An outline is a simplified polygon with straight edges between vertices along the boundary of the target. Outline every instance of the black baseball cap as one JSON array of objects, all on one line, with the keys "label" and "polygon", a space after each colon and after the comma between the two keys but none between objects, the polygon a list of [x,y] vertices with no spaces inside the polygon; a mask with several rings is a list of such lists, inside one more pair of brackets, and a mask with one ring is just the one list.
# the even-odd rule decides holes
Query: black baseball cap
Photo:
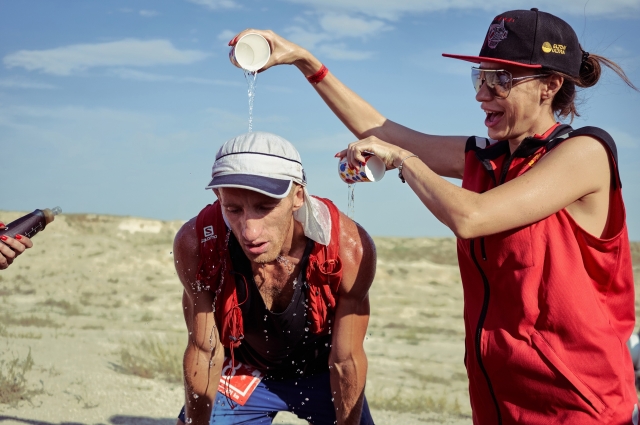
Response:
[{"label": "black baseball cap", "polygon": [[512,65],[528,68],[542,68],[558,71],[574,77],[578,77],[584,54],[581,48],[576,34],[569,24],[554,15],[534,9],[528,10],[515,10],[505,12],[495,17],[488,30],[482,47],[479,56],[456,55],[443,53],[443,56],[464,60],[477,63],[488,62]]}]

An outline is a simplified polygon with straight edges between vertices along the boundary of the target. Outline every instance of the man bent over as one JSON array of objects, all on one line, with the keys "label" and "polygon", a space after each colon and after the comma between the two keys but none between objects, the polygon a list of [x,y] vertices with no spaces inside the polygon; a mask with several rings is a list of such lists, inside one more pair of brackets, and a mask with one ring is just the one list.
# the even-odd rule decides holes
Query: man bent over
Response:
[{"label": "man bent over", "polygon": [[190,339],[184,357],[185,406],[177,424],[270,424],[278,411],[289,411],[313,425],[373,424],[364,395],[367,361],[363,346],[369,315],[368,291],[375,275],[376,256],[374,243],[363,229],[343,214],[328,200],[309,196],[300,157],[293,145],[274,134],[255,132],[239,136],[225,143],[217,153],[209,186],[219,198],[182,227],[175,238],[174,249],[176,270],[184,287],[183,308]]}]

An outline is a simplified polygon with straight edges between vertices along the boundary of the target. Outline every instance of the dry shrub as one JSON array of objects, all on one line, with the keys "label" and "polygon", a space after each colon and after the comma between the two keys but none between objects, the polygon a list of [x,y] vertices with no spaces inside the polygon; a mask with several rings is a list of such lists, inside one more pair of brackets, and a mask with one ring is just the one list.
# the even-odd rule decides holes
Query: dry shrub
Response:
[{"label": "dry shrub", "polygon": [[27,381],[26,374],[33,368],[34,364],[30,349],[28,355],[22,361],[19,357],[15,357],[9,360],[0,360],[0,403],[15,406],[21,401],[30,401],[33,396],[39,394],[43,393],[43,389],[36,389],[30,388]]},{"label": "dry shrub", "polygon": [[4,325],[29,326],[38,327],[59,328],[63,326],[50,319],[48,315],[44,318],[33,315],[19,317],[11,314],[6,313],[0,317],[0,324]]},{"label": "dry shrub", "polygon": [[56,308],[61,310],[62,314],[69,316],[76,316],[81,314],[81,311],[78,305],[73,304],[66,300],[57,300],[50,298],[46,300],[37,304],[41,305]]},{"label": "dry shrub", "polygon": [[426,260],[437,264],[452,265],[458,265],[457,257],[456,238],[396,238],[374,237],[378,258],[388,263],[398,262],[409,262]]},{"label": "dry shrub", "polygon": [[136,343],[123,343],[124,346],[119,350],[120,362],[116,369],[121,372],[150,379],[154,379],[158,378],[171,383],[182,383],[183,370],[182,361],[186,345],[181,342],[177,339],[168,339],[156,337],[146,337]]},{"label": "dry shrub", "polygon": [[457,399],[452,402],[448,401],[444,395],[437,399],[430,396],[423,396],[418,394],[403,392],[399,389],[391,396],[385,395],[375,392],[372,394],[367,394],[367,402],[372,409],[406,413],[443,413],[458,416],[463,416],[460,405]]}]

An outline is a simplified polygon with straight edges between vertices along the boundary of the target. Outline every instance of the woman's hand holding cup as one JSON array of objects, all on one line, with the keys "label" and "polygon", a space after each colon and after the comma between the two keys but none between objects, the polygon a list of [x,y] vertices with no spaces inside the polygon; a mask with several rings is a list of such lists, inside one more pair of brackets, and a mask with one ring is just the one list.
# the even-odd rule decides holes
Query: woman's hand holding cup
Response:
[{"label": "woman's hand holding cup", "polygon": [[259,69],[258,72],[264,71],[273,66],[285,64],[291,65],[295,65],[306,75],[311,75],[321,66],[320,62],[305,49],[289,41],[270,30],[247,29],[237,34],[229,43],[229,46],[235,47],[239,40],[247,34],[257,34],[263,37],[269,44],[271,52],[270,56],[266,64]]},{"label": "woman's hand holding cup", "polygon": [[396,146],[383,141],[374,136],[370,136],[359,141],[349,144],[348,148],[339,152],[334,156],[341,159],[346,157],[349,163],[355,167],[359,167],[366,162],[366,156],[372,154],[382,160],[387,170],[393,169],[399,166],[402,159],[412,154],[412,153]]}]

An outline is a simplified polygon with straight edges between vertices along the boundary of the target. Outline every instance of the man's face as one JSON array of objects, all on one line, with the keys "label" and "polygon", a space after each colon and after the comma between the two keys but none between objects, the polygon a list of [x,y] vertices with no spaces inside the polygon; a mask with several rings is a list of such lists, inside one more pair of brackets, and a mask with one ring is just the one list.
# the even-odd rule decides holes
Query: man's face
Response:
[{"label": "man's face", "polygon": [[273,261],[280,255],[283,245],[291,237],[293,229],[293,212],[299,209],[303,204],[304,200],[302,187],[294,184],[288,196],[282,199],[273,198],[251,190],[236,188],[222,188],[214,190],[221,204],[224,213],[234,234],[248,258],[255,263],[265,263]]}]

